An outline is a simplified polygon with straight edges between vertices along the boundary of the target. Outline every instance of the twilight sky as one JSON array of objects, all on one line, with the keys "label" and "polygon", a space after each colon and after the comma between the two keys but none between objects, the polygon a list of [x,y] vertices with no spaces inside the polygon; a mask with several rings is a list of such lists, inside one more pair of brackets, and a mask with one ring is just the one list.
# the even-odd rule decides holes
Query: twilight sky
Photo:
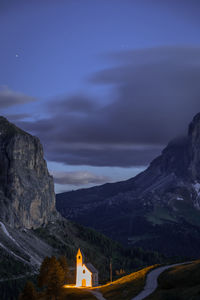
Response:
[{"label": "twilight sky", "polygon": [[152,159],[158,155],[169,140],[186,132],[188,124],[194,115],[200,111],[200,0],[192,0],[56,0],[0,0],[0,104],[1,114],[25,130],[39,137],[43,145],[50,172],[54,177],[56,191],[58,192],[131,178],[146,168]]}]

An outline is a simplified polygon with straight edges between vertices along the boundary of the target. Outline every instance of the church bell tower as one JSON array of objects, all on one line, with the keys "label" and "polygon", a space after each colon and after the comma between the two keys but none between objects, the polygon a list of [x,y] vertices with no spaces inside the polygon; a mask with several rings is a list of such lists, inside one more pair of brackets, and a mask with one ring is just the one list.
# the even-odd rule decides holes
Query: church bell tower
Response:
[{"label": "church bell tower", "polygon": [[79,247],[76,257],[76,286],[78,287],[82,286],[82,272],[83,260],[83,256]]}]

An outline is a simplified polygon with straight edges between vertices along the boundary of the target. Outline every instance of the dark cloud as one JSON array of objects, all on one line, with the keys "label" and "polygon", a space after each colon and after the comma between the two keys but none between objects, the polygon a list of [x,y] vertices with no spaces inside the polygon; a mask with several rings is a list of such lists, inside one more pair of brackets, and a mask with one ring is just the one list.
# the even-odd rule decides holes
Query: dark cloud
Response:
[{"label": "dark cloud", "polygon": [[92,112],[98,108],[99,106],[95,100],[85,95],[73,95],[73,96],[62,99],[57,99],[57,101],[54,100],[53,102],[48,105],[48,108],[49,112],[56,114],[56,113],[60,114],[60,112],[65,113],[87,113]]},{"label": "dark cloud", "polygon": [[4,86],[3,86],[1,87],[0,88],[0,108],[3,109],[12,106],[23,104],[34,101],[36,100],[34,98],[23,94],[18,92],[15,92],[11,90]]},{"label": "dark cloud", "polygon": [[4,116],[7,117],[10,122],[15,122],[19,120],[20,121],[24,119],[31,118],[32,116],[32,115],[25,113],[20,113],[22,114],[18,113],[20,114],[9,114]]},{"label": "dark cloud", "polygon": [[95,106],[93,101],[86,96],[82,96],[49,102],[50,118],[33,123],[21,122],[22,127],[40,137],[45,146],[47,158],[53,161],[57,161],[76,165],[80,164],[108,166],[131,166],[148,164],[152,158],[158,154],[163,146],[173,137],[186,133],[187,127],[193,116],[200,111],[200,48],[174,48],[165,47],[159,48],[133,51],[113,55],[113,60],[117,59],[119,66],[94,74],[90,81],[100,84],[111,84],[114,91],[112,101],[106,106]]},{"label": "dark cloud", "polygon": [[85,171],[67,172],[57,172],[55,171],[50,173],[54,176],[54,182],[58,184],[65,185],[75,185],[75,186],[91,184],[101,184],[110,181],[110,178],[106,176],[101,176],[94,174],[90,172]]},{"label": "dark cloud", "polygon": [[135,149],[130,149],[127,147],[121,150],[114,147],[108,150],[107,147],[98,150],[94,149],[88,149],[88,150],[80,148],[78,149],[74,149],[70,147],[64,151],[63,147],[57,147],[55,150],[54,146],[52,150],[47,152],[47,156],[48,160],[52,161],[61,162],[71,165],[82,165],[99,166],[103,167],[104,166],[117,166],[121,167],[140,166],[144,166],[148,165],[150,161],[160,154],[161,149],[157,148],[153,148]]}]

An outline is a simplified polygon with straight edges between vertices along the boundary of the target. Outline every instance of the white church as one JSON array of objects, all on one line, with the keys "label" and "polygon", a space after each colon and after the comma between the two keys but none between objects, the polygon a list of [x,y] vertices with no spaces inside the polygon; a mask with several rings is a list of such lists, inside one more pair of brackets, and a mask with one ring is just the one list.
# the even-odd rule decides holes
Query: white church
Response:
[{"label": "white church", "polygon": [[85,264],[84,261],[84,256],[79,247],[76,258],[76,287],[89,287],[98,286],[98,272],[94,266],[90,263]]}]

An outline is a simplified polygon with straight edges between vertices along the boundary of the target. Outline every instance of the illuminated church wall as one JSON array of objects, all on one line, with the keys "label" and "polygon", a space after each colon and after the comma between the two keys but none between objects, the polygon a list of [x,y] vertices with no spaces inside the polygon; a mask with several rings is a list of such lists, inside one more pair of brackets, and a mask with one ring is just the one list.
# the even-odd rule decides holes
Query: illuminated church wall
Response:
[{"label": "illuminated church wall", "polygon": [[[97,285],[98,285],[98,273],[94,267],[89,263],[88,266],[84,264],[84,258],[79,248],[76,258],[76,286],[79,287],[91,287]],[[95,273],[92,272],[88,269],[89,267],[89,265],[91,269],[91,265],[95,270]]]}]

